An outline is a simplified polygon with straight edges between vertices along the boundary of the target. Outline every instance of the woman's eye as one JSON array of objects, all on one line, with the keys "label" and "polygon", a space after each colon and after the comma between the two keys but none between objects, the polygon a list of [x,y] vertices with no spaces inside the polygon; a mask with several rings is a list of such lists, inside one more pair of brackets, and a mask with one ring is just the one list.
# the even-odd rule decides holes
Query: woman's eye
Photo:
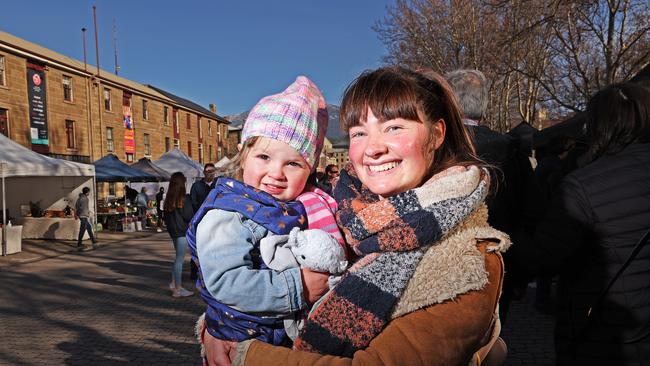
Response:
[{"label": "woman's eye", "polygon": [[360,131],[356,131],[358,132],[351,132],[350,134],[350,139],[357,138],[361,137],[365,135],[365,133]]},{"label": "woman's eye", "polygon": [[388,126],[386,129],[387,132],[392,132],[397,131],[402,129],[402,126],[394,125],[392,126]]}]

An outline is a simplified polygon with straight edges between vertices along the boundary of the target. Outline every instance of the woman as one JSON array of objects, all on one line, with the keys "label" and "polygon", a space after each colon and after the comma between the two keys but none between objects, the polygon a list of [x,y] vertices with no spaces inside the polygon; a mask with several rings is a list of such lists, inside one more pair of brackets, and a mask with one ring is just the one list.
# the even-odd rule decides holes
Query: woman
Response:
[{"label": "woman", "polygon": [[645,245],[614,282],[610,290],[601,295],[630,256],[635,246],[650,229],[650,92],[642,86],[633,84],[619,84],[610,86],[596,93],[589,102],[586,113],[586,127],[588,150],[586,160],[591,162],[564,177],[544,220],[537,226],[532,246],[515,246],[512,254],[520,266],[534,273],[559,274],[555,343],[558,364],[645,365],[650,358],[650,246]]},{"label": "woman", "polygon": [[[429,78],[404,68],[382,68],[362,75],[347,88],[341,108],[341,125],[350,134],[349,163],[335,184],[333,194],[339,203],[338,224],[344,232],[348,243],[361,258],[351,267],[338,284],[316,304],[292,350],[254,341],[243,342],[236,345],[217,341],[205,334],[207,357],[210,364],[228,364],[223,354],[229,351],[234,364],[259,365],[290,365],[307,364],[330,365],[365,364],[436,365],[466,365],[472,361],[475,352],[495,339],[498,332],[496,309],[503,275],[502,259],[497,252],[509,246],[508,238],[487,225],[487,210],[483,202],[488,190],[488,175],[474,154],[474,149],[463,126],[458,108],[446,82],[437,76]],[[489,248],[485,238],[494,238]]]},{"label": "woman", "polygon": [[167,230],[173,241],[175,252],[175,259],[172,271],[172,281],[169,285],[173,297],[185,297],[193,295],[193,292],[187,290],[182,287],[182,271],[185,254],[188,244],[185,236],[190,222],[193,215],[192,205],[189,195],[187,195],[185,185],[186,179],[182,172],[174,172],[171,177],[166,197],[164,203],[164,217]]}]

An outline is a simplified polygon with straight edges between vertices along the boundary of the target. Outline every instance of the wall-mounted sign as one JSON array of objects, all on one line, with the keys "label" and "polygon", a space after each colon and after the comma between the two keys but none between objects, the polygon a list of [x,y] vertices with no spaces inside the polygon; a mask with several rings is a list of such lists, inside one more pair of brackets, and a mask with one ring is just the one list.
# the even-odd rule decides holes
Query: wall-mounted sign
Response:
[{"label": "wall-mounted sign", "polygon": [[28,99],[30,120],[30,132],[32,145],[49,145],[48,133],[47,114],[46,89],[45,67],[28,61],[27,66]]}]

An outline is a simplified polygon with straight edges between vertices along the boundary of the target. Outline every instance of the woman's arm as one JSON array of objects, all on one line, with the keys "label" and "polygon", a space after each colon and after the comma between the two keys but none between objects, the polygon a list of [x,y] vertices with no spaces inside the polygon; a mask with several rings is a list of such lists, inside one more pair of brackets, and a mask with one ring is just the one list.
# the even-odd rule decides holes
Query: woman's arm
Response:
[{"label": "woman's arm", "polygon": [[[500,255],[496,253],[485,254],[485,261],[489,283],[481,290],[471,291],[439,304],[435,304],[395,319],[371,342],[368,348],[356,352],[352,358],[335,357],[274,346],[258,341],[253,341],[249,344],[242,343],[238,346],[234,366],[239,361],[248,366],[257,365],[280,365],[295,366],[304,365],[325,366],[360,365],[467,365],[475,352],[488,342],[491,332],[503,278],[503,263]],[[485,247],[481,245],[480,250],[485,253]]]},{"label": "woman's arm", "polygon": [[250,253],[254,242],[260,240],[266,231],[254,232],[242,223],[240,214],[216,209],[208,212],[201,221],[196,230],[197,252],[205,285],[214,298],[223,303],[243,312],[288,314],[304,308],[306,304],[302,295],[303,290],[299,268],[293,268],[280,272],[269,270],[254,270]]}]

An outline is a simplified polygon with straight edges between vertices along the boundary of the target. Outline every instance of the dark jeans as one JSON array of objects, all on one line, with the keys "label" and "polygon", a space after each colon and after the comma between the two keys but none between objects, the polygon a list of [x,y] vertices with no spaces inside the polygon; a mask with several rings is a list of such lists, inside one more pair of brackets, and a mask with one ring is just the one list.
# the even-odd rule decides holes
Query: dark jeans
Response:
[{"label": "dark jeans", "polygon": [[82,242],[86,229],[88,232],[91,240],[94,245],[96,242],[95,236],[94,236],[91,223],[89,222],[88,218],[82,217],[80,217],[80,226],[78,239],[77,244],[77,246],[82,246]]}]

